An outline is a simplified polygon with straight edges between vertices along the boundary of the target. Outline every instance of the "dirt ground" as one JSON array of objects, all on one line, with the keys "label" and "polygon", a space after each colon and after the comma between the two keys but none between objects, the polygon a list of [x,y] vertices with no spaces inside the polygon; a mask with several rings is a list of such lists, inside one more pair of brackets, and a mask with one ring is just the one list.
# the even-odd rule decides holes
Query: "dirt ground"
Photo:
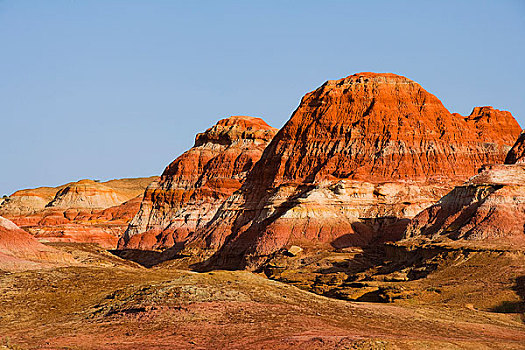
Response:
[{"label": "dirt ground", "polygon": [[[410,283],[426,284],[420,288],[440,284],[443,291],[432,298],[425,293],[414,299],[402,299],[391,303],[356,302],[331,298],[306,291],[290,284],[268,279],[264,275],[241,271],[218,271],[199,273],[164,267],[148,269],[88,246],[81,248],[65,245],[61,249],[72,251],[85,265],[14,273],[0,272],[0,349],[65,349],[495,349],[525,349],[525,325],[520,314],[511,305],[500,310],[477,305],[479,286],[467,285],[458,289],[450,275],[460,272],[446,267],[425,279]],[[514,300],[512,286],[502,285],[509,294],[499,298]],[[459,264],[469,274],[476,262]],[[460,299],[451,297],[460,289],[468,294]]]}]

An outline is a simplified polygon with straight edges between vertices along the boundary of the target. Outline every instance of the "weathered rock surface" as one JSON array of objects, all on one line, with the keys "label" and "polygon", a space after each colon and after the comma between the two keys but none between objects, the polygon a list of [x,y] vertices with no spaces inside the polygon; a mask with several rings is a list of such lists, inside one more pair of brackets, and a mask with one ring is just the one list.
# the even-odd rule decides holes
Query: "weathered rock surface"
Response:
[{"label": "weathered rock surface", "polygon": [[340,80],[330,81],[305,96],[291,118],[274,138],[250,173],[241,189],[225,201],[211,222],[188,240],[184,251],[216,253],[207,263],[212,266],[233,267],[253,267],[277,250],[293,244],[304,246],[315,244],[340,247],[367,244],[383,236],[400,237],[409,218],[473,175],[483,163],[501,163],[520,131],[519,125],[510,114],[487,107],[475,108],[470,116],[451,114],[434,95],[427,92],[418,84],[404,77],[392,74],[359,73]]},{"label": "weathered rock surface", "polygon": [[120,196],[116,191],[109,187],[91,180],[85,179],[71,184],[59,190],[52,201],[46,205],[46,207],[59,208],[63,208],[67,209],[72,208],[79,208],[102,209],[121,204],[127,199],[123,196]]},{"label": "weathered rock surface", "polygon": [[0,270],[19,270],[35,268],[55,264],[70,264],[75,261],[69,254],[44,245],[29,234],[21,229],[15,224],[7,219],[0,217]]},{"label": "weathered rock surface", "polygon": [[37,238],[49,241],[96,243],[106,248],[115,248],[119,237],[123,233],[129,222],[139,209],[143,191],[150,182],[154,181],[157,177],[145,178],[111,180],[103,183],[90,180],[82,180],[56,187],[45,187],[17,191],[6,199],[0,206],[0,214],[8,218]]},{"label": "weathered rock surface", "polygon": [[505,246],[520,247],[525,247],[525,165],[522,161],[524,134],[521,135],[506,159],[508,164],[483,166],[476,175],[463,185],[457,187],[445,196],[436,204],[417,215],[408,226],[404,236],[405,240],[416,239],[424,239],[436,242],[449,239],[473,243],[477,246],[492,245],[496,244],[501,248]]},{"label": "weathered rock surface", "polygon": [[140,210],[131,222],[124,236],[119,243],[119,247],[147,249],[170,247],[185,240],[192,233],[212,219],[221,202],[240,188],[245,179],[247,173],[259,159],[264,149],[276,133],[276,129],[266,124],[262,119],[244,116],[234,116],[222,120],[204,132],[197,135],[194,146],[175,160],[167,167],[159,180],[153,183],[146,189]]},{"label": "weathered rock surface", "polygon": [[48,203],[53,200],[58,190],[64,187],[60,186],[56,188],[50,187],[41,187],[33,189],[26,189],[17,191],[8,197],[4,199],[0,205],[0,214],[6,216],[24,216],[44,209]]}]

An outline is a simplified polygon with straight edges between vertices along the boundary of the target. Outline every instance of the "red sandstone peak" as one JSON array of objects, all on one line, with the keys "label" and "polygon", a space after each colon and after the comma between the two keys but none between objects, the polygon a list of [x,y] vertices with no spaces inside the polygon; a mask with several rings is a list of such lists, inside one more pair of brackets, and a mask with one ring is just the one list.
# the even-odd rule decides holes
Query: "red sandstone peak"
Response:
[{"label": "red sandstone peak", "polygon": [[[309,242],[332,243],[343,239],[350,244],[365,244],[376,238],[384,218],[404,219],[413,215],[416,207],[427,206],[448,190],[472,176],[484,163],[501,163],[521,129],[510,113],[486,107],[476,108],[469,117],[450,113],[437,98],[412,80],[391,73],[358,73],[342,79],[328,81],[316,90],[305,95],[290,119],[269,144],[260,160],[249,173],[241,190],[225,202],[213,221],[201,232],[193,236],[195,245],[203,244],[208,249],[219,249],[216,256],[221,262],[234,261],[239,256],[265,256],[289,244]],[[414,189],[409,189],[408,183],[418,183]],[[377,188],[383,183],[393,183],[383,188]]]},{"label": "red sandstone peak", "polygon": [[242,185],[247,173],[257,161],[277,130],[259,118],[244,116],[234,116],[218,121],[215,125],[196,136],[194,147],[175,159],[164,171],[160,180],[146,189],[141,208],[130,224],[125,235],[119,243],[120,247],[137,248],[168,247],[182,241],[199,227],[203,226],[210,220],[221,203]]},{"label": "red sandstone peak", "polygon": [[229,126],[237,126],[242,127],[247,129],[252,128],[263,130],[274,130],[276,129],[270,126],[262,119],[257,117],[243,116],[230,116],[232,117],[222,119],[218,121],[216,125]]},{"label": "red sandstone peak", "polygon": [[261,119],[256,117],[240,116],[233,116],[218,121],[214,126],[206,130],[205,132],[197,134],[194,147],[198,147],[206,143],[214,143],[228,145],[243,140],[256,140],[264,142],[270,141],[278,130],[272,127],[271,127]]},{"label": "red sandstone peak", "polygon": [[509,152],[505,160],[505,164],[525,163],[525,131],[523,131],[520,135],[518,139],[512,148]]},{"label": "red sandstone peak", "polygon": [[[404,77],[391,74],[359,73],[340,80],[329,81],[318,89],[306,95],[292,117],[275,138],[269,148],[269,155],[261,160],[270,162],[254,168],[253,178],[272,180],[275,184],[281,181],[308,182],[323,178],[357,179],[387,181],[393,179],[428,179],[442,176],[464,179],[472,175],[477,168],[486,162],[498,162],[508,149],[508,144],[514,141],[520,127],[508,112],[502,112],[484,107],[474,109],[473,114],[467,118],[449,113],[439,100],[416,83]],[[491,143],[488,149],[483,143]]]}]

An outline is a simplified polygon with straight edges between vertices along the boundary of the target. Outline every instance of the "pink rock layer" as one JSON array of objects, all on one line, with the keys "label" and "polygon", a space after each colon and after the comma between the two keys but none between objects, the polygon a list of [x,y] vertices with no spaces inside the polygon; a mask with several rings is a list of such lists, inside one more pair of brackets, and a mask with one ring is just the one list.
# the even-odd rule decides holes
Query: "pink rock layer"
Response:
[{"label": "pink rock layer", "polygon": [[74,263],[73,257],[69,254],[44,245],[36,240],[36,239],[7,219],[0,217],[0,270],[20,270],[37,268],[59,264],[69,264]]}]

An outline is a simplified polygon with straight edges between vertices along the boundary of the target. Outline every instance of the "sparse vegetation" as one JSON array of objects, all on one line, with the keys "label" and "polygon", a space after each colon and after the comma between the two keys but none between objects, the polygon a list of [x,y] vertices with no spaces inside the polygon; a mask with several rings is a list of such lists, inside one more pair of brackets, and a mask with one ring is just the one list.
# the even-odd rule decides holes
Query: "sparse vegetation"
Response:
[{"label": "sparse vegetation", "polygon": [[[394,304],[353,302],[324,297],[245,271],[216,271],[204,273],[177,270],[164,264],[148,269],[97,249],[92,245],[54,243],[54,247],[65,250],[80,258],[84,265],[0,275],[0,334],[10,338],[2,339],[5,349],[67,348],[72,349],[132,349],[122,344],[132,344],[138,348],[156,349],[175,348],[251,348],[252,344],[266,344],[268,348],[285,349],[410,349],[485,348],[495,344],[503,348],[519,348],[525,327],[515,316],[516,304],[498,301],[508,297],[517,280],[509,275],[519,263],[506,256],[472,255],[468,264],[449,265],[448,259],[428,278],[411,281],[383,282],[393,287],[384,292],[405,294],[411,290],[420,291],[409,298],[391,298]],[[319,287],[336,288],[345,282],[344,273],[340,271],[315,280]],[[473,273],[479,262],[501,271],[499,275],[490,271]],[[483,303],[501,304],[494,313],[479,312]],[[367,284],[369,289],[379,281],[347,282],[349,287]],[[466,303],[473,303],[475,307],[465,308]]]}]

